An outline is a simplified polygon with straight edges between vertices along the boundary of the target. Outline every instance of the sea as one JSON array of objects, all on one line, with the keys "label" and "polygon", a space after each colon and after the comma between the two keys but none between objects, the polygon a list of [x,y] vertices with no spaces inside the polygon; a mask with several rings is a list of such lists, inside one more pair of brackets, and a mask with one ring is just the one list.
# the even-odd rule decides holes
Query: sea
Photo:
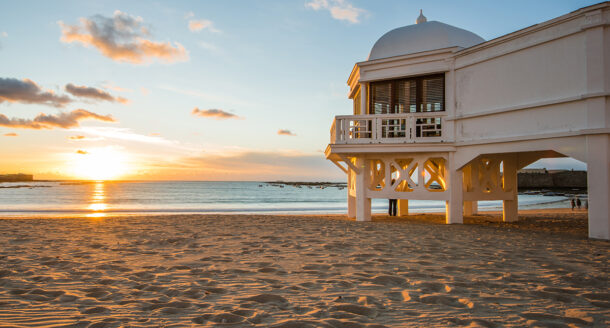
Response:
[{"label": "sea", "polygon": [[[286,185],[279,183],[224,181],[226,182],[200,181],[89,181],[85,182],[57,181],[45,181],[43,182],[28,182],[0,183],[0,217],[31,216],[49,216],[72,215],[98,216],[129,214],[226,213],[291,214],[332,214],[347,213],[347,190],[342,183],[329,186]],[[524,209],[569,207],[568,195],[519,194],[519,208]],[[444,212],[444,202],[411,200],[409,204],[409,213]],[[373,199],[372,204],[372,213],[383,213],[387,211],[388,201],[384,199]],[[480,201],[479,210],[500,210],[502,205],[501,201]]]}]

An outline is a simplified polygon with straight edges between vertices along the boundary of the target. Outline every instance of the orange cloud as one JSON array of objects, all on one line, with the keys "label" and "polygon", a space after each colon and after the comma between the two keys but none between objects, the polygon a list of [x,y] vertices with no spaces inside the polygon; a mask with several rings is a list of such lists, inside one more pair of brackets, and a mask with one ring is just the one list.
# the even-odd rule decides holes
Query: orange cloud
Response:
[{"label": "orange cloud", "polygon": [[242,118],[234,114],[224,111],[220,109],[213,109],[201,110],[197,108],[194,108],[192,112],[193,115],[203,117],[209,117],[214,118],[218,120],[227,119],[239,119]]},{"label": "orange cloud", "polygon": [[7,133],[3,135],[9,137],[15,137],[19,135],[15,133]]},{"label": "orange cloud", "polygon": [[41,113],[33,119],[25,119],[15,118],[9,119],[4,115],[0,113],[0,126],[15,128],[32,129],[46,129],[63,128],[65,129],[79,126],[79,122],[83,120],[96,120],[108,122],[117,122],[111,115],[101,115],[82,109],[78,109],[67,113],[62,112],[57,115],[49,115]]},{"label": "orange cloud", "polygon": [[80,18],[80,25],[68,25],[60,21],[58,23],[61,29],[61,41],[67,43],[77,42],[87,47],[91,46],[97,49],[105,56],[115,61],[141,64],[149,62],[153,59],[157,59],[166,62],[186,61],[189,57],[185,48],[179,43],[157,42],[147,39],[148,29],[142,24],[143,20],[141,17],[135,17],[117,10],[112,17],[105,17],[101,15],[96,15],[90,18]]},{"label": "orange cloud", "polygon": [[70,83],[65,86],[65,90],[72,95],[77,97],[88,98],[96,100],[106,101],[113,102],[119,102],[124,104],[128,102],[128,100],[124,98],[120,97],[115,97],[104,91],[93,87],[81,86],[77,86]]},{"label": "orange cloud", "polygon": [[79,154],[84,155],[88,154],[88,152],[83,150],[77,150],[76,153]]},{"label": "orange cloud", "polygon": [[278,130],[277,134],[280,135],[292,136],[296,136],[297,135],[293,133],[289,130],[285,129],[282,129]]},{"label": "orange cloud", "polygon": [[220,31],[213,26],[213,22],[209,20],[203,19],[199,20],[190,20],[188,25],[191,32],[196,32],[200,31],[204,29],[208,29],[210,31],[215,33],[219,33]]},{"label": "orange cloud", "polygon": [[40,88],[36,83],[31,80],[27,79],[20,80],[15,78],[0,78],[0,103],[5,101],[10,102],[15,102],[31,104],[39,104],[48,105],[61,108],[72,101],[68,96],[62,95],[57,95],[53,92],[49,90],[46,91]]}]

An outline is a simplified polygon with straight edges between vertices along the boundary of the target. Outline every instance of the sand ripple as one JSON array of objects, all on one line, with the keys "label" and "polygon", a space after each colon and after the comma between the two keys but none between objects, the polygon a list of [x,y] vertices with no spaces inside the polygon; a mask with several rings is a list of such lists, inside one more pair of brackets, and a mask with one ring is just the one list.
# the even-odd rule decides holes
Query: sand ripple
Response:
[{"label": "sand ripple", "polygon": [[277,216],[178,215],[165,217],[135,217],[88,219],[0,219],[0,327],[173,327],[192,326],[215,327],[299,327],[360,328],[453,326],[476,327],[533,326],[556,327],[610,327],[610,295],[608,291],[610,247],[607,242],[587,240],[579,237],[484,226],[448,226],[417,222],[383,222],[361,223],[333,218]]}]

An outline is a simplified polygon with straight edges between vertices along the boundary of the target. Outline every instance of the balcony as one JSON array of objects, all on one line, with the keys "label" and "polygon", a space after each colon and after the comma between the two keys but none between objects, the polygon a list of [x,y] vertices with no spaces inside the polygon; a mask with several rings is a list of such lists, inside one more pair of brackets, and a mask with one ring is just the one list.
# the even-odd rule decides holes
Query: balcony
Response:
[{"label": "balcony", "polygon": [[331,144],[383,144],[388,143],[392,144],[409,143],[440,143],[450,141],[445,131],[446,129],[444,119],[447,113],[443,112],[434,113],[430,112],[423,112],[421,113],[385,114],[369,115],[346,115],[336,116],[331,127],[330,132],[331,136],[330,141]]}]

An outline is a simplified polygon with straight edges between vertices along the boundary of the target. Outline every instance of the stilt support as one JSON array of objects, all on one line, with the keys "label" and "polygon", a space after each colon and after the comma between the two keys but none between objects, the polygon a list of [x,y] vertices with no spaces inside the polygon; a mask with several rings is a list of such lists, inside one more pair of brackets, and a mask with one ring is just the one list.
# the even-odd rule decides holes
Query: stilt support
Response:
[{"label": "stilt support", "polygon": [[397,202],[398,207],[397,210],[397,216],[407,216],[408,214],[408,200],[406,199],[398,199]]},{"label": "stilt support", "polygon": [[587,171],[588,194],[588,220],[589,238],[610,240],[610,135],[592,135],[587,137]]},{"label": "stilt support", "polygon": [[463,174],[462,170],[458,170],[455,166],[454,153],[449,153],[449,172],[448,177],[449,183],[448,187],[449,199],[446,203],[446,224],[459,224],[463,223]]},{"label": "stilt support", "polygon": [[366,190],[368,186],[369,175],[368,162],[362,158],[358,158],[356,161],[356,165],[360,171],[355,175],[356,198],[355,202],[356,204],[356,221],[371,221],[371,199],[366,197]]},{"label": "stilt support", "polygon": [[513,222],[518,221],[518,213],[517,170],[517,159],[515,155],[511,155],[503,161],[503,188],[505,192],[512,193],[514,199],[510,200],[503,200],[503,222]]}]

